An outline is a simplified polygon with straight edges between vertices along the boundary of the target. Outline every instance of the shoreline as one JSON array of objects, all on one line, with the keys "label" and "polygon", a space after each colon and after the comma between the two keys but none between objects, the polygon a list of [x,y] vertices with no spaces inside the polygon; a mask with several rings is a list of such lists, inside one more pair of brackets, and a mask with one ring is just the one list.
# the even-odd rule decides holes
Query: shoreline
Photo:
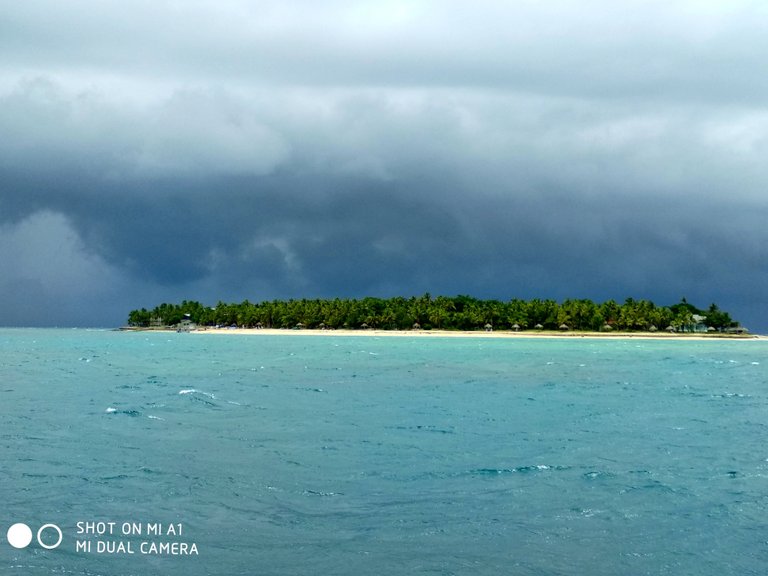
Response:
[{"label": "shoreline", "polygon": [[[630,339],[653,340],[685,340],[689,341],[724,340],[753,341],[766,340],[768,336],[749,334],[712,334],[629,332],[591,332],[529,331],[489,331],[419,330],[392,330],[370,329],[362,330],[340,329],[286,329],[264,328],[209,328],[205,328],[189,330],[188,333],[195,334],[265,336],[307,336],[328,337],[332,336],[377,337],[444,338],[493,338],[516,339],[534,338],[553,339],[573,338],[590,339]],[[157,330],[137,329],[134,331],[155,331],[176,332],[176,330]]]}]

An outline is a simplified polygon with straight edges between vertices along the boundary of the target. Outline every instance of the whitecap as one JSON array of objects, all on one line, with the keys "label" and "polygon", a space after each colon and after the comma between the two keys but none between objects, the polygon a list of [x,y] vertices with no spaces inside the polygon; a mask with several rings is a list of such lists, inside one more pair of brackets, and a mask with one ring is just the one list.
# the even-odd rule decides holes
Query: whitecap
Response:
[{"label": "whitecap", "polygon": [[198,394],[200,394],[208,397],[212,399],[216,399],[214,394],[195,389],[185,389],[178,392],[179,395]]},{"label": "whitecap", "polygon": [[129,416],[134,417],[140,416],[141,414],[138,410],[120,410],[116,408],[112,407],[108,407],[105,411],[105,413],[110,414],[120,414]]},{"label": "whitecap", "polygon": [[341,493],[309,490],[304,490],[303,493],[304,495],[313,496],[330,497],[339,495],[343,495]]}]

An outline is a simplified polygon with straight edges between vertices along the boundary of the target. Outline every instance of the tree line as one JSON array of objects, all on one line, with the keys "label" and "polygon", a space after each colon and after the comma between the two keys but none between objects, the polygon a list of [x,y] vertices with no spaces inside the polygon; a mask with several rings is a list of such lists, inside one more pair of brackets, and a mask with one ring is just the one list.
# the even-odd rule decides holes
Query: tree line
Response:
[{"label": "tree line", "polygon": [[233,303],[218,302],[215,306],[205,306],[199,302],[185,300],[179,304],[163,303],[151,310],[143,308],[129,312],[128,325],[134,327],[172,327],[188,322],[203,326],[232,326],[254,328],[364,329],[368,328],[399,330],[414,329],[470,330],[487,329],[517,330],[638,331],[673,330],[682,332],[707,330],[722,331],[738,326],[731,316],[713,303],[706,309],[700,309],[682,299],[680,303],[669,306],[657,306],[652,301],[628,298],[622,305],[611,299],[599,304],[587,299],[569,299],[559,302],[550,299],[512,300],[507,301],[478,299],[467,295],[433,297],[428,293],[418,297],[343,299],[299,299]]}]

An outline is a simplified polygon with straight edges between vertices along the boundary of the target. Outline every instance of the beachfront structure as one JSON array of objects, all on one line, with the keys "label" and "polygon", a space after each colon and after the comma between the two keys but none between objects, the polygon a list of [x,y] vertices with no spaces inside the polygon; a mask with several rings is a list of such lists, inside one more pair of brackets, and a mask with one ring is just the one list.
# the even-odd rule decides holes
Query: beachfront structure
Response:
[{"label": "beachfront structure", "polygon": [[706,333],[708,326],[704,323],[708,317],[696,314],[693,314],[692,317],[693,323],[691,331],[699,333]]},{"label": "beachfront structure", "polygon": [[178,324],[176,328],[178,332],[189,332],[197,329],[197,325],[192,321],[190,314],[185,314]]},{"label": "beachfront structure", "polygon": [[750,331],[746,328],[742,326],[739,326],[735,327],[726,328],[725,331],[728,334],[748,334],[749,332]]}]

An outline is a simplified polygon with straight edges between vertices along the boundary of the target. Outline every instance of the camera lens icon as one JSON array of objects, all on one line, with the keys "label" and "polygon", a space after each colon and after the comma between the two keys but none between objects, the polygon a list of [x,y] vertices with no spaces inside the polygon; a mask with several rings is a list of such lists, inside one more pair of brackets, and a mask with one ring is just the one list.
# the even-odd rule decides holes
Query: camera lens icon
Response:
[{"label": "camera lens icon", "polygon": [[[49,523],[41,526],[36,535],[38,543],[42,548],[49,549],[55,549],[61,544],[63,537],[62,531],[57,525]],[[16,523],[9,528],[7,532],[7,539],[10,545],[17,549],[23,549],[29,546],[33,538],[33,533],[30,527],[23,523]],[[43,536],[46,531],[53,531],[56,535],[56,540],[52,543],[43,540]]]}]

